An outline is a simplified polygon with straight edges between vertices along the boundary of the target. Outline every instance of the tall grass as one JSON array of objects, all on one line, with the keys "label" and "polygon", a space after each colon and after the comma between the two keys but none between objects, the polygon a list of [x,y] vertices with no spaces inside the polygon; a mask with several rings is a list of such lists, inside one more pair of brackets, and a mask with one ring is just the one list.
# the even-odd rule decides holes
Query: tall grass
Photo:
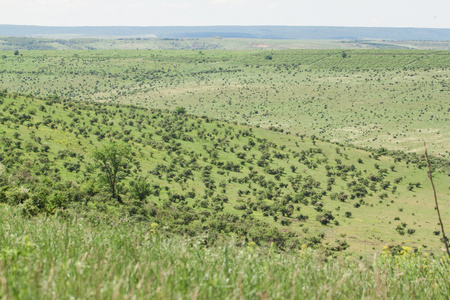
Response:
[{"label": "tall grass", "polygon": [[106,225],[92,226],[83,220],[66,221],[54,216],[25,219],[13,208],[1,206],[0,214],[0,297],[23,299],[66,299],[71,298],[126,299],[144,298],[159,299],[233,299],[238,298],[253,299],[346,298],[446,298],[449,294],[449,271],[446,258],[431,258],[412,253],[407,249],[397,256],[381,255],[370,262],[362,262],[349,257],[327,258],[321,253],[308,250],[279,253],[270,249],[261,249],[252,244],[237,247],[232,239],[227,243],[209,248],[203,246],[201,237],[187,238],[178,236],[166,237],[156,226],[150,228],[122,225],[118,226]]},{"label": "tall grass", "polygon": [[442,231],[443,241],[446,248],[446,252],[449,257],[450,257],[450,252],[448,242],[444,229],[444,227],[441,216],[438,203],[436,190],[434,185],[431,166],[427,151],[427,146],[425,142],[424,141],[425,153],[425,157],[427,162],[428,168],[428,173],[432,188],[435,202],[435,208],[437,213],[440,226]]}]

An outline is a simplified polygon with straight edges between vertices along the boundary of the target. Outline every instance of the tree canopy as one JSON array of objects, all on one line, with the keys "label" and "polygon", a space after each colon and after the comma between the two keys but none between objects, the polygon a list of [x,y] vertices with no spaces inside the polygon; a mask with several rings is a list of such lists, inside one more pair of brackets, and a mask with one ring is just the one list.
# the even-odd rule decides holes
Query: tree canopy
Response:
[{"label": "tree canopy", "polygon": [[121,143],[110,143],[98,148],[94,150],[93,157],[97,163],[97,166],[101,169],[103,173],[101,178],[108,186],[113,198],[114,198],[121,202],[121,199],[118,193],[118,184],[125,176],[125,172],[124,172],[127,168],[130,157],[130,153],[131,151],[129,146],[125,144]]}]

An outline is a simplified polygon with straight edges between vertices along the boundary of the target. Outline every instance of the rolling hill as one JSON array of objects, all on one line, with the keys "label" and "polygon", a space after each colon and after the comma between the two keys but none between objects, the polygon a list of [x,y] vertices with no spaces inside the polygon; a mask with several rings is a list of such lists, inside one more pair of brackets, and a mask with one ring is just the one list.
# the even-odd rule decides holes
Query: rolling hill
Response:
[{"label": "rolling hill", "polygon": [[[182,107],[174,111],[151,109],[133,106],[64,100],[53,98],[44,99],[3,93],[0,101],[1,145],[0,162],[3,168],[0,197],[1,202],[20,207],[26,216],[41,213],[83,217],[95,223],[100,220],[116,223],[156,222],[170,232],[192,236],[200,235],[243,236],[260,246],[272,243],[283,249],[298,249],[304,245],[339,250],[348,249],[353,253],[379,252],[384,245],[401,244],[435,251],[440,247],[439,234],[425,162],[418,156],[383,150],[368,152],[307,137],[260,129],[202,117],[187,115]],[[122,180],[117,185],[120,201],[111,197],[107,182],[101,180],[103,172],[95,158],[96,151],[106,151],[107,147],[121,147],[127,144],[131,152],[123,164]],[[439,161],[433,161],[435,183],[438,188],[438,197],[445,204],[450,200],[447,170],[441,169]],[[445,209],[443,218],[447,219],[450,213]]]},{"label": "rolling hill", "polygon": [[430,153],[448,159],[450,142],[449,120],[450,116],[448,79],[450,75],[450,56],[448,51],[378,50],[292,50],[272,51],[268,50],[236,51],[223,50],[197,51],[187,50],[181,51],[111,50],[107,51],[23,51],[17,56],[11,51],[0,51],[0,83],[2,87],[15,92],[43,97],[56,95],[62,99],[86,100],[137,105],[150,108],[171,109],[182,106],[191,114],[244,123],[257,127],[277,129],[300,134],[314,135],[322,139],[367,148],[423,152],[423,141],[430,143]]}]

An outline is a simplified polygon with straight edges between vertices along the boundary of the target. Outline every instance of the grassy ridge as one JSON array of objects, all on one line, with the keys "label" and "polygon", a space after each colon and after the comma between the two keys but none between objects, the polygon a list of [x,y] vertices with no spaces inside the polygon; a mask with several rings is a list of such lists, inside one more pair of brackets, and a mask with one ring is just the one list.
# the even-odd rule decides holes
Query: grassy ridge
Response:
[{"label": "grassy ridge", "polygon": [[[385,245],[403,243],[412,247],[425,247],[434,252],[439,251],[440,243],[425,164],[419,157],[402,153],[389,154],[385,149],[369,152],[341,146],[313,139],[192,116],[176,111],[149,110],[137,107],[87,102],[66,101],[53,98],[45,99],[3,94],[0,106],[1,139],[0,162],[5,168],[2,178],[0,201],[21,207],[28,215],[44,211],[51,213],[61,210],[70,215],[80,215],[94,222],[99,218],[109,222],[155,222],[169,226],[170,231],[194,236],[200,234],[218,234],[243,236],[259,245],[266,245],[272,242],[284,249],[298,249],[305,245],[338,250],[350,244],[350,250],[355,253],[378,252]],[[132,155],[126,177],[119,188],[125,205],[119,205],[110,195],[103,182],[99,180],[100,171],[95,166],[92,154],[97,147],[113,142],[125,142],[130,146]],[[450,198],[447,171],[438,168],[434,174],[440,200],[446,203]],[[139,199],[133,192],[132,186],[137,182],[144,182],[152,190],[146,199]],[[450,215],[444,204],[444,221]]]},{"label": "grassy ridge", "polygon": [[346,50],[345,58],[341,50],[233,51],[29,51],[15,57],[11,52],[0,52],[6,57],[0,60],[0,81],[2,86],[16,92],[43,96],[55,94],[65,99],[86,100],[131,104],[152,108],[173,109],[179,106],[185,107],[189,113],[251,124],[267,128],[279,128],[295,133],[320,136],[324,139],[374,148],[385,147],[396,150],[421,152],[424,139],[429,143],[431,153],[445,157],[449,155],[449,108],[446,101],[450,96],[447,82],[449,74],[450,58],[447,51],[353,50]]},{"label": "grassy ridge", "polygon": [[399,298],[406,299],[421,298],[446,299],[450,291],[448,285],[449,275],[447,258],[429,257],[403,248],[396,257],[386,253],[368,262],[357,261],[343,257],[335,258],[326,258],[318,252],[306,250],[279,253],[270,248],[262,248],[250,243],[237,248],[232,242],[204,248],[200,238],[167,237],[155,224],[152,230],[141,226],[119,225],[114,226],[94,225],[82,219],[63,220],[54,216],[29,219],[23,218],[17,210],[0,205],[0,297],[23,299],[75,298],[118,299],[145,298],[151,299],[200,298],[234,299],[289,298],[339,299],[360,298]]}]

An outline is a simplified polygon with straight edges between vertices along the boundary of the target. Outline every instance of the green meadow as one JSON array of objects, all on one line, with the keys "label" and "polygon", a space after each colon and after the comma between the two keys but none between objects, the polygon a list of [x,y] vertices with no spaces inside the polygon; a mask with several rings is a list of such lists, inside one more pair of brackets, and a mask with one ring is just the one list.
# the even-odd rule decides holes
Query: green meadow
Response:
[{"label": "green meadow", "polygon": [[131,104],[152,108],[173,109],[182,105],[190,113],[267,128],[276,127],[292,133],[312,135],[331,141],[365,147],[418,152],[422,151],[423,141],[429,142],[431,153],[445,157],[449,155],[449,96],[448,82],[450,57],[447,51],[377,50],[326,50],[232,51],[215,50],[207,51],[131,51],[23,51],[17,57],[10,51],[0,53],[0,82],[3,87],[15,92],[39,96],[56,95],[65,99]]},{"label": "green meadow", "polygon": [[437,218],[423,145],[427,142],[434,182],[445,228],[449,232],[450,204],[449,118],[450,114],[448,81],[450,58],[447,51],[397,50],[255,50],[251,51],[207,50],[112,50],[98,51],[0,51],[0,296],[11,298],[221,298],[409,298],[422,297],[445,298],[448,293],[448,262],[444,256],[441,227]]}]

